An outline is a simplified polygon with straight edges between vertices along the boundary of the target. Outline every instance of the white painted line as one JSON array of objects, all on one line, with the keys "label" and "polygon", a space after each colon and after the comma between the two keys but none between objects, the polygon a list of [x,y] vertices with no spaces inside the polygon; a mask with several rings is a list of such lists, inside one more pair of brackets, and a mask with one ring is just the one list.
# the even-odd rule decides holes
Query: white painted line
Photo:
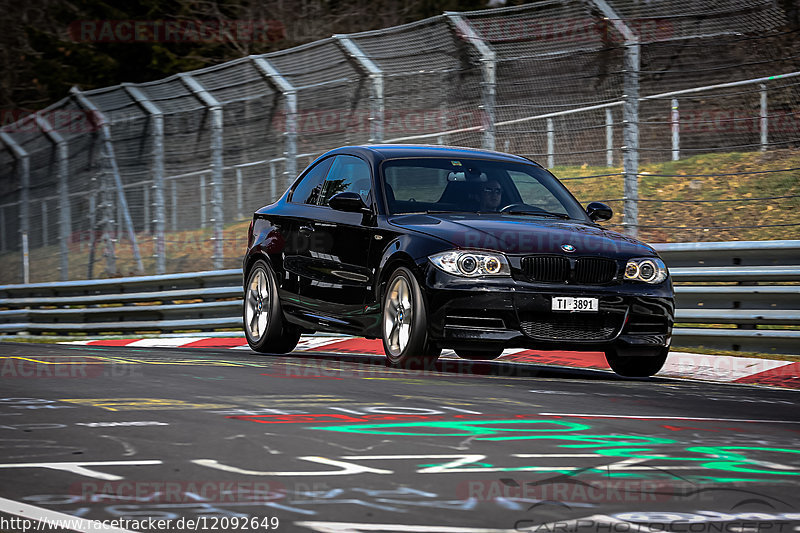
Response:
[{"label": "white painted line", "polygon": [[93,340],[80,340],[78,341],[62,341],[58,342],[58,344],[77,345],[88,345]]},{"label": "white painted line", "polygon": [[521,454],[510,454],[515,457],[526,458],[567,458],[606,457],[605,455],[597,453],[575,454],[530,454],[525,453]]},{"label": "white painted line", "polygon": [[424,525],[380,524],[373,524],[338,522],[306,521],[295,522],[296,525],[307,528],[320,533],[345,533],[378,532],[407,533],[411,532],[428,533],[519,533],[519,531],[514,529],[476,528],[444,526]]},{"label": "white painted line", "polygon": [[786,361],[740,357],[710,355],[679,352],[670,352],[663,368],[658,372],[658,376],[669,377],[689,377],[706,380],[728,382],[734,381],[744,377],[792,364],[792,361]]},{"label": "white painted line", "polygon": [[150,338],[137,340],[125,346],[129,347],[179,347],[194,342],[207,339],[209,337],[184,337],[182,338]]},{"label": "white painted line", "polygon": [[0,464],[0,468],[47,468],[55,470],[70,472],[76,474],[108,481],[116,481],[124,479],[124,477],[97,471],[86,467],[89,466],[126,466],[153,465],[162,464],[161,460],[144,460],[142,461],[110,461],[88,462],[51,462],[29,463],[18,463]]},{"label": "white painted line", "polygon": [[576,531],[581,524],[604,525],[610,526],[617,523],[623,523],[629,526],[625,531],[636,532],[647,532],[656,531],[627,522],[624,522],[606,515],[598,515],[543,524],[533,523],[536,521],[531,519],[531,525],[523,529],[478,528],[457,526],[387,524],[310,521],[300,521],[293,524],[311,529],[320,533],[355,533],[370,532],[403,533],[518,533],[522,531],[558,531],[563,527],[563,531]]},{"label": "white painted line", "polygon": [[18,516],[24,519],[34,520],[43,524],[43,530],[53,527],[79,532],[91,532],[100,531],[116,533],[135,533],[130,530],[112,527],[110,522],[105,523],[95,520],[84,519],[71,515],[38,507],[0,497],[0,511]]},{"label": "white painted line", "polygon": [[591,418],[615,418],[632,419],[655,420],[678,420],[701,421],[743,422],[762,423],[795,424],[800,424],[800,421],[765,420],[747,419],[721,418],[688,417],[678,416],[641,416],[625,415],[603,414],[596,413],[592,414],[564,413],[538,413],[539,415],[544,416],[584,417]]},{"label": "white painted line", "polygon": [[295,350],[300,351],[308,350],[348,340],[356,339],[353,337],[316,337],[310,336],[308,337],[301,337]]}]

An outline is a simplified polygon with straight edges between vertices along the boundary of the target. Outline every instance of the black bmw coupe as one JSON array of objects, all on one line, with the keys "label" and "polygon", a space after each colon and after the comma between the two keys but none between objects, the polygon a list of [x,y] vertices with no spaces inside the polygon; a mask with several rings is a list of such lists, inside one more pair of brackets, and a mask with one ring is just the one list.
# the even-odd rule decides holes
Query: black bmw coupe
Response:
[{"label": "black bmw coupe", "polygon": [[250,347],[257,352],[286,353],[294,349],[302,333],[328,331],[382,339],[387,361],[397,367],[435,360],[446,347],[465,359],[486,360],[498,358],[506,347],[604,352],[611,369],[623,376],[648,376],[660,371],[668,354],[674,313],[674,294],[667,267],[649,245],[596,224],[612,218],[612,209],[594,201],[585,210],[569,191],[543,166],[519,156],[481,150],[434,146],[349,146],[327,152],[308,167],[278,201],[255,212],[249,230],[247,251],[244,260],[244,328]]}]

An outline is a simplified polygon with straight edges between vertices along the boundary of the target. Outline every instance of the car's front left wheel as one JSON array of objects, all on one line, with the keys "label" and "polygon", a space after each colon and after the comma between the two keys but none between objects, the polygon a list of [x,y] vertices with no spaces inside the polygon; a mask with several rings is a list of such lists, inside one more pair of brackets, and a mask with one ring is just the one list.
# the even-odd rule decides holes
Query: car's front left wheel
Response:
[{"label": "car's front left wheel", "polygon": [[249,346],[256,352],[281,354],[291,352],[297,345],[300,335],[299,329],[287,323],[282,314],[275,278],[271,268],[266,262],[259,260],[253,266],[248,274],[244,297],[243,320],[244,329]]},{"label": "car's front left wheel", "polygon": [[383,297],[382,316],[382,338],[385,353],[389,364],[396,367],[414,367],[434,362],[441,353],[441,349],[429,343],[427,331],[427,310],[420,286],[412,272],[404,267],[399,267],[390,277]]}]

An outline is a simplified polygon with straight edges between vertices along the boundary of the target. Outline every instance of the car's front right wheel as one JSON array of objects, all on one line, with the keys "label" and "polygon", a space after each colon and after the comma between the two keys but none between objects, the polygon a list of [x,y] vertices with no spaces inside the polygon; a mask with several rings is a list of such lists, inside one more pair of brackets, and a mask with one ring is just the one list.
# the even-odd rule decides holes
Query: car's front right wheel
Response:
[{"label": "car's front right wheel", "polygon": [[643,348],[619,348],[615,347],[605,351],[607,362],[612,370],[620,376],[629,377],[649,377],[659,372],[665,364],[669,349],[668,347]]},{"label": "car's front right wheel", "polygon": [[383,296],[381,325],[384,350],[389,364],[396,367],[414,368],[435,362],[442,350],[429,343],[427,331],[427,310],[420,286],[412,272],[404,267],[400,267],[391,274]]},{"label": "car's front right wheel", "polygon": [[278,293],[274,275],[271,268],[266,262],[259,259],[248,273],[245,289],[243,313],[243,326],[249,346],[256,352],[281,354],[291,352],[296,346],[300,337],[300,330],[285,321],[278,297]]}]

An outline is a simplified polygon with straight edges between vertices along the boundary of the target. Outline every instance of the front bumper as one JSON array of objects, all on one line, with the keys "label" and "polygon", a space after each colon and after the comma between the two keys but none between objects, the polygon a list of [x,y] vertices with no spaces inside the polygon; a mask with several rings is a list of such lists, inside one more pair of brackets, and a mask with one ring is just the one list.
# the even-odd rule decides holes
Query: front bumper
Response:
[{"label": "front bumper", "polygon": [[[592,351],[602,351],[612,346],[669,347],[674,317],[673,291],[669,280],[657,286],[641,283],[619,282],[602,285],[579,285],[560,283],[537,283],[521,281],[509,277],[472,279],[453,276],[428,265],[425,269],[425,291],[427,298],[430,339],[443,348],[505,347]],[[555,312],[550,309],[553,296],[596,297],[599,301],[599,312]]]}]

